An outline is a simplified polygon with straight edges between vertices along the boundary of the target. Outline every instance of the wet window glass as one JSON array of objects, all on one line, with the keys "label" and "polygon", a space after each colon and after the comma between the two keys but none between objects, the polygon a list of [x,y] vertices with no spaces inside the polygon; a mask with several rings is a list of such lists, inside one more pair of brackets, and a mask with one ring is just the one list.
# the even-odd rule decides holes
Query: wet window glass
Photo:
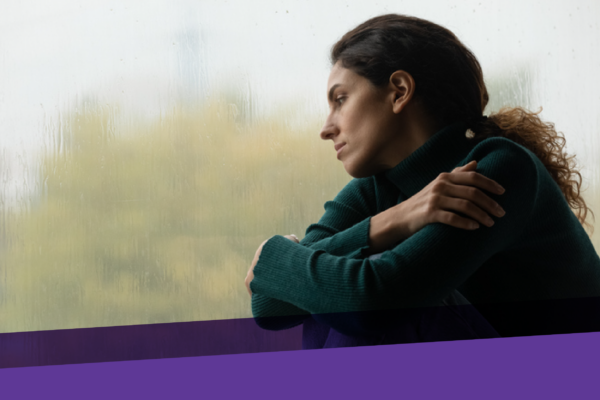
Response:
[{"label": "wet window glass", "polygon": [[[350,179],[336,157],[331,143],[321,140],[318,134],[327,114],[326,85],[329,71],[328,50],[343,33],[371,16],[394,12],[418,16],[446,26],[470,47],[481,62],[490,94],[488,114],[505,105],[518,105],[537,110],[543,106],[542,119],[554,122],[567,138],[567,151],[576,154],[582,168],[584,197],[594,211],[600,206],[600,129],[599,28],[600,3],[593,1],[547,2],[460,3],[437,2],[277,1],[187,1],[94,1],[8,2],[0,14],[0,322],[0,332],[11,332],[251,317],[250,301],[243,281],[257,246],[272,235],[293,233],[302,238],[306,228],[320,218],[324,206]],[[600,232],[592,238],[598,249]]]}]

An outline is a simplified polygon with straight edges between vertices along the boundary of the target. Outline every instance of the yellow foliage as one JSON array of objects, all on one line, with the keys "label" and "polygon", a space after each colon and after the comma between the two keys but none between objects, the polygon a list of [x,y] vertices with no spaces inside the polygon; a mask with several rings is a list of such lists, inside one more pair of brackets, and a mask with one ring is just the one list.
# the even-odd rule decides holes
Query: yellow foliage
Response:
[{"label": "yellow foliage", "polygon": [[[179,107],[148,124],[139,123],[133,128],[118,128],[122,112],[116,107],[81,107],[82,112],[73,112],[61,122],[61,134],[54,134],[37,162],[38,183],[30,201],[33,205],[29,210],[4,216],[5,239],[0,250],[4,278],[0,290],[0,332],[40,330],[250,317],[250,300],[244,286],[244,278],[257,246],[271,235],[295,233],[301,236],[307,226],[322,215],[324,202],[331,199],[350,179],[336,159],[331,144],[319,140],[318,133],[322,121],[307,122],[304,128],[293,130],[285,122],[285,112],[277,118],[250,123],[240,122],[235,107],[222,100],[216,100],[192,112]],[[590,199],[589,205],[600,204],[598,199]]]},{"label": "yellow foliage", "polygon": [[139,123],[133,128],[120,128],[121,111],[115,107],[88,107],[65,118],[61,135],[55,135],[38,161],[38,183],[31,199],[32,208],[6,218],[7,246],[0,253],[0,259],[6,268],[0,303],[1,332],[7,332],[250,317],[250,301],[244,285],[244,278],[257,246],[265,239],[275,234],[301,233],[322,215],[324,202],[332,198],[350,178],[336,159],[331,144],[319,140],[320,121],[305,124],[305,128],[293,130],[286,125],[283,117],[251,123],[239,122],[232,106],[223,100],[216,100],[192,112],[178,107],[150,124]]}]

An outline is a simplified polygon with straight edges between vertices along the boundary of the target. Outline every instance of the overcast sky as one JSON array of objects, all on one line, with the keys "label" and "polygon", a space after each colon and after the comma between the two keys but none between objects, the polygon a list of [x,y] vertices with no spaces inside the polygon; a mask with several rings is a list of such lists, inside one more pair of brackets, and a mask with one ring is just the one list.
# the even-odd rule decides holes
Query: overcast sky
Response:
[{"label": "overcast sky", "polygon": [[[544,119],[552,121],[570,138],[569,148],[588,164],[600,150],[599,130],[600,124],[600,70],[599,39],[600,1],[588,1],[399,1],[278,0],[190,1],[83,1],[45,0],[41,1],[3,0],[0,16],[0,149],[4,155],[34,154],[43,140],[45,122],[60,120],[60,112],[67,110],[83,97],[93,95],[102,103],[119,104],[132,115],[154,118],[178,100],[215,94],[226,87],[252,99],[256,116],[266,115],[282,104],[299,104],[305,113],[324,116],[326,110],[325,89],[329,68],[327,56],[330,47],[342,34],[370,17],[391,12],[413,15],[440,23],[455,32],[480,60],[486,77],[511,73],[518,65],[529,64],[533,71],[531,101],[533,107],[544,106]],[[594,179],[600,182],[597,168]]]}]

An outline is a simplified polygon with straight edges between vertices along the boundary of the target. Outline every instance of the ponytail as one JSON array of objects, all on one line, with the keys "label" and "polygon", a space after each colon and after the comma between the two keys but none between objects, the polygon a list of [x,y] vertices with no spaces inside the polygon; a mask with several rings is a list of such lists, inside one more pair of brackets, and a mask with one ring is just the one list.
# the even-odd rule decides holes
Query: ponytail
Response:
[{"label": "ponytail", "polygon": [[486,118],[481,118],[471,123],[471,128],[475,135],[474,140],[478,142],[490,137],[498,136],[506,138],[527,148],[539,158],[561,190],[567,202],[583,226],[590,229],[593,234],[593,226],[585,220],[590,212],[595,221],[594,213],[589,209],[581,195],[582,178],[577,166],[574,155],[568,155],[565,151],[566,140],[563,135],[555,130],[554,124],[543,122],[537,115],[542,111],[532,112],[519,107],[510,108],[506,107]]}]

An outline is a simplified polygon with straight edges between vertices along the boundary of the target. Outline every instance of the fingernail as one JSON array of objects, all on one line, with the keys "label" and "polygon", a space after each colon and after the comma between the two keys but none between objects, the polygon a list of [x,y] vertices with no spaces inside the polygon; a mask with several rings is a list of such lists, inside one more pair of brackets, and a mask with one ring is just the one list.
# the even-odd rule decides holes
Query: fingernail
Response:
[{"label": "fingernail", "polygon": [[495,209],[496,210],[496,214],[501,217],[505,215],[505,212],[498,204]]},{"label": "fingernail", "polygon": [[505,191],[505,190],[502,186],[498,185],[496,187],[496,191],[500,194],[504,193]]}]

